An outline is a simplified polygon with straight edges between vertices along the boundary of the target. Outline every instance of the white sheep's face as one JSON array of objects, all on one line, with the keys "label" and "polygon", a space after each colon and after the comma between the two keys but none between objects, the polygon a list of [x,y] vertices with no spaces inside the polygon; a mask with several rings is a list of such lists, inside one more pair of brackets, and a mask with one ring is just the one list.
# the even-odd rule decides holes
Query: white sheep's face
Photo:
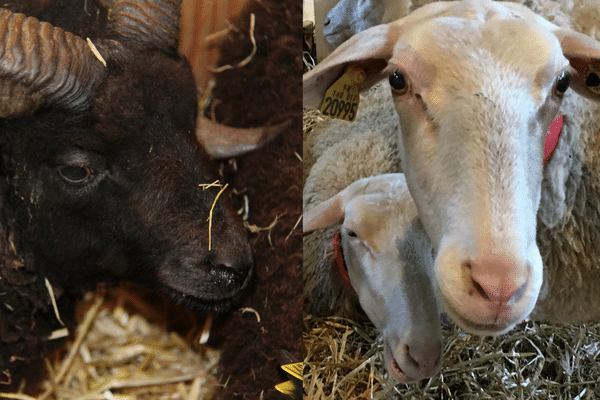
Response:
[{"label": "white sheep's face", "polygon": [[385,365],[390,374],[403,384],[431,377],[440,369],[442,357],[442,340],[433,273],[433,251],[429,240],[419,220],[416,208],[408,190],[404,174],[396,173],[375,176],[358,180],[336,195],[305,212],[303,218],[303,229],[306,233],[329,226],[341,224],[341,238],[343,256],[351,283],[367,316],[383,334]]},{"label": "white sheep's face", "polygon": [[536,216],[540,200],[544,141],[550,122],[556,117],[564,92],[568,87],[571,70],[568,60],[563,56],[558,39],[540,27],[534,28],[520,19],[500,17],[485,20],[473,14],[471,18],[439,18],[411,31],[406,39],[416,54],[410,62],[391,60],[389,79],[401,126],[402,166],[421,218],[437,252],[435,269],[442,300],[449,315],[468,331],[481,334],[497,334],[505,332],[529,315],[537,300],[542,280],[543,264],[536,242]]},{"label": "white sheep's face", "polygon": [[[350,280],[362,307],[369,318],[382,333],[384,340],[384,355],[387,370],[400,382],[407,383],[431,377],[440,369],[442,357],[442,340],[434,287],[432,247],[418,219],[416,210],[403,177],[389,179],[385,176],[371,179],[367,192],[377,186],[384,186],[383,190],[357,196],[346,203],[344,220],[341,231],[343,252]],[[399,177],[403,174],[392,174]]]}]

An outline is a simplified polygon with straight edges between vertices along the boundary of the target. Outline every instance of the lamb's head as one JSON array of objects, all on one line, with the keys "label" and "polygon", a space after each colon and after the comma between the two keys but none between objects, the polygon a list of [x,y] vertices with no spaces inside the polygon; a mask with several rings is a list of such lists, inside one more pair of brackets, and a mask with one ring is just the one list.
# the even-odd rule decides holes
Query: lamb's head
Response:
[{"label": "lamb's head", "polygon": [[388,174],[358,180],[330,199],[307,211],[304,216],[304,233],[341,223],[341,244],[343,256],[351,283],[367,316],[383,334],[386,369],[400,382],[406,383],[431,377],[440,369],[442,357],[442,342],[438,310],[433,285],[433,254],[430,242],[420,223],[414,203],[409,193],[403,174]]},{"label": "lamb's head", "polygon": [[542,280],[543,265],[536,241],[536,215],[540,200],[544,139],[550,123],[557,114],[564,94],[569,86],[579,93],[597,100],[600,96],[589,89],[597,85],[598,76],[592,64],[600,62],[600,43],[584,35],[554,26],[523,7],[512,3],[478,2],[465,1],[430,4],[396,22],[372,28],[350,39],[305,77],[305,105],[318,103],[318,94],[349,65],[361,67],[366,73],[365,86],[388,76],[401,124],[400,140],[403,170],[424,226],[436,250],[435,272],[442,300],[449,315],[467,331],[484,334],[497,334],[507,331],[531,312],[537,300]]},{"label": "lamb's head", "polygon": [[85,40],[33,19],[1,9],[3,95],[1,128],[3,189],[9,197],[10,207],[3,207],[3,222],[9,224],[19,251],[33,256],[41,276],[46,276],[54,286],[65,288],[103,279],[124,278],[156,288],[192,307],[207,310],[224,310],[249,283],[252,269],[252,256],[244,230],[232,211],[226,193],[220,196],[220,187],[206,186],[216,181],[218,176],[210,158],[195,139],[196,87],[189,65],[175,51],[179,12],[178,1],[155,1],[151,4],[143,0],[115,2],[105,37],[94,39],[97,49],[106,62],[106,67],[93,54]]}]

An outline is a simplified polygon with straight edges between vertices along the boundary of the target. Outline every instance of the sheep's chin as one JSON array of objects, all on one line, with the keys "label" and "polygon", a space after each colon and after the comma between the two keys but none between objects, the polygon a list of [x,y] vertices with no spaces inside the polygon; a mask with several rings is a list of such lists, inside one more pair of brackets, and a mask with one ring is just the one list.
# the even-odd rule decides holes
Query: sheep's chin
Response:
[{"label": "sheep's chin", "polygon": [[484,336],[497,336],[506,333],[515,327],[517,323],[521,322],[521,320],[507,324],[479,324],[462,315],[455,310],[442,295],[443,305],[444,309],[450,318],[460,327],[465,331],[472,334]]},{"label": "sheep's chin", "polygon": [[392,353],[391,348],[385,340],[384,342],[384,355],[385,365],[388,372],[394,379],[400,383],[404,383],[405,384],[418,381],[418,380],[413,378],[406,375],[399,366],[397,362],[394,358]]}]

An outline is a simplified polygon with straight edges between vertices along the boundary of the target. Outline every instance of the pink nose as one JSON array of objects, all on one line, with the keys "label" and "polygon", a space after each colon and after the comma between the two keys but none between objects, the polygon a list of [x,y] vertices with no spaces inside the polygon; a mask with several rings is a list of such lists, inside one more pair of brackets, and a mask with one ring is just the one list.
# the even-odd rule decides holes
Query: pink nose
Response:
[{"label": "pink nose", "polygon": [[441,341],[434,345],[424,346],[410,346],[406,345],[406,354],[407,362],[410,366],[411,370],[418,371],[416,375],[422,377],[431,377],[440,369],[442,356],[442,345]]},{"label": "pink nose", "polygon": [[521,297],[528,282],[530,271],[529,266],[527,262],[517,257],[513,257],[496,255],[481,257],[463,262],[463,267],[470,273],[472,286],[470,294],[479,296],[495,304],[504,304],[517,301]]}]

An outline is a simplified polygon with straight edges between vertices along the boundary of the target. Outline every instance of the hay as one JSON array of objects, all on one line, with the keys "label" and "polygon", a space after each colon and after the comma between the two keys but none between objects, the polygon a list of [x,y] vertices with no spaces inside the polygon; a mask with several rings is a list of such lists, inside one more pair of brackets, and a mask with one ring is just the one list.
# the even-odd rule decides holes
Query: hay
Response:
[{"label": "hay", "polygon": [[[36,400],[66,399],[71,400],[113,399],[132,400],[188,400],[209,399],[215,387],[215,374],[220,352],[207,346],[196,345],[196,350],[175,332],[168,332],[158,324],[149,322],[144,315],[144,310],[152,308],[120,288],[105,293],[101,290],[91,293],[84,306],[84,316],[77,328],[76,338],[70,338],[65,349],[46,360],[48,378],[43,385],[43,392]],[[0,394],[0,398],[22,398],[15,394],[10,395]]]},{"label": "hay", "polygon": [[600,399],[600,324],[587,324],[559,326],[532,322],[523,323],[510,333],[496,338],[469,335],[451,323],[443,324],[444,347],[444,362],[440,373],[431,379],[414,384],[397,384],[389,378],[383,366],[382,343],[380,335],[372,325],[332,317],[324,319],[306,315],[304,319],[304,387],[306,398],[315,399],[491,399]]}]

